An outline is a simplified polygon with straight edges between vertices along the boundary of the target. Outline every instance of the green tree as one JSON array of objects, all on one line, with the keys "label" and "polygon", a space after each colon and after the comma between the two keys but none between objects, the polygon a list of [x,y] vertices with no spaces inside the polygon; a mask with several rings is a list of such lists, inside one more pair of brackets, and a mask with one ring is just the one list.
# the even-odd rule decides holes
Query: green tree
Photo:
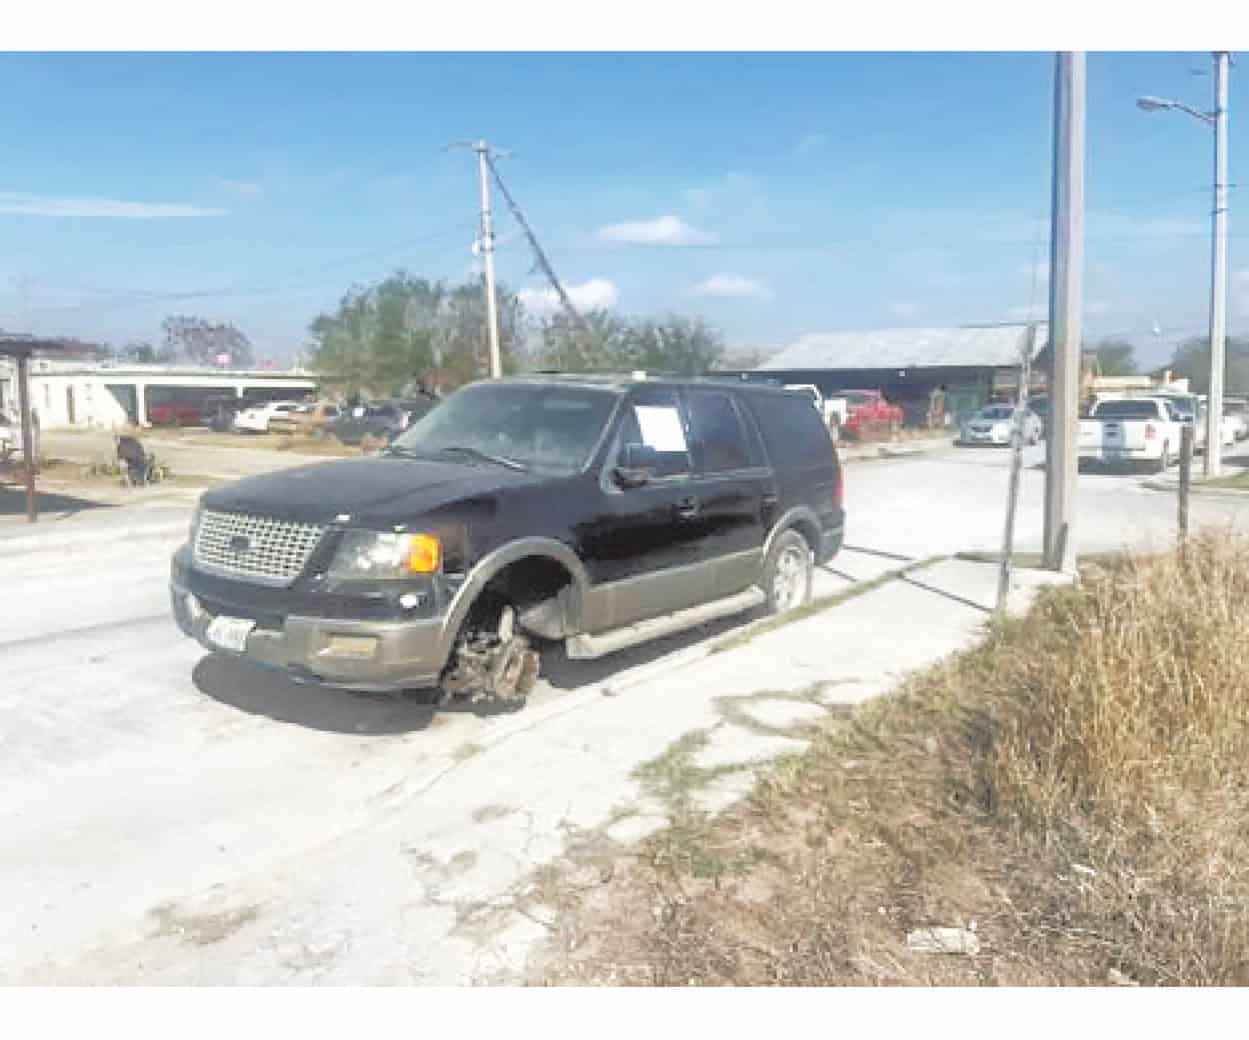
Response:
[{"label": "green tree", "polygon": [[[1194,337],[1184,341],[1177,346],[1169,367],[1174,378],[1188,378],[1192,392],[1200,394],[1207,393],[1209,388],[1210,348],[1208,337]],[[1226,342],[1225,388],[1229,393],[1243,394],[1249,391],[1249,337],[1227,337]]]},{"label": "green tree", "polygon": [[626,318],[605,311],[586,314],[586,326],[580,326],[563,313],[547,319],[541,325],[541,362],[543,367],[566,371],[626,371],[641,370],[689,375],[706,373],[715,368],[724,352],[723,336],[701,319],[672,315],[661,318]]},{"label": "green tree", "polygon": [[1134,346],[1126,341],[1114,339],[1106,339],[1097,344],[1093,349],[1100,373],[1104,376],[1125,376],[1136,375],[1139,370],[1135,357]]},{"label": "green tree", "polygon": [[164,342],[159,357],[162,361],[183,361],[203,365],[217,365],[219,357],[228,356],[228,366],[235,368],[250,368],[255,362],[254,350],[248,337],[231,323],[211,321],[193,316],[170,315],[162,323]]},{"label": "green tree", "polygon": [[[341,300],[336,313],[318,315],[311,324],[312,364],[328,384],[349,394],[391,395],[411,391],[418,384],[449,389],[489,374],[489,355],[485,301],[480,285],[472,282],[452,287],[400,271],[371,286],[351,289]],[[499,288],[500,348],[506,372],[517,368],[523,321],[521,307],[513,292]]]}]

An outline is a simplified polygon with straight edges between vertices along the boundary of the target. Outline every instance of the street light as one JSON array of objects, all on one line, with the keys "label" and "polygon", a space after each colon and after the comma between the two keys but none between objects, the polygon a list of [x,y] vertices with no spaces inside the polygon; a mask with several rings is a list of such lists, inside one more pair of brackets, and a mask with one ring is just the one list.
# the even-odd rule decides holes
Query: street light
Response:
[{"label": "street light", "polygon": [[1214,110],[1205,112],[1171,99],[1148,96],[1138,98],[1137,106],[1144,111],[1151,112],[1171,109],[1184,112],[1215,129],[1212,231],[1212,270],[1210,316],[1210,364],[1206,448],[1204,470],[1206,477],[1216,477],[1221,473],[1222,451],[1221,436],[1225,367],[1227,279],[1226,272],[1227,248],[1227,162],[1228,52],[1213,52],[1215,68]]}]

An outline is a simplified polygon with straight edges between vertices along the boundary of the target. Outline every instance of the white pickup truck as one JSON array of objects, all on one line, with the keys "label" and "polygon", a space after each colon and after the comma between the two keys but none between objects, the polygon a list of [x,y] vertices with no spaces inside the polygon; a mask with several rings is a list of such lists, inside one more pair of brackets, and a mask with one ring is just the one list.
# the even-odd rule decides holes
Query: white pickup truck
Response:
[{"label": "white pickup truck", "polygon": [[1164,471],[1178,456],[1182,424],[1178,412],[1170,401],[1155,397],[1100,399],[1090,411],[1089,417],[1080,421],[1079,430],[1078,454],[1080,463],[1123,464],[1144,464],[1158,473]]}]

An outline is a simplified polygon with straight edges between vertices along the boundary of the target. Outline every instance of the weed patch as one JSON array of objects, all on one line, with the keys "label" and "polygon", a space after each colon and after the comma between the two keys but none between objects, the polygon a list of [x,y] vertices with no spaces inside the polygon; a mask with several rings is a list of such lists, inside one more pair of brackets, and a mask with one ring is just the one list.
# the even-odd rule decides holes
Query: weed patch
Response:
[{"label": "weed patch", "polygon": [[[701,745],[695,737],[639,771],[639,778],[676,807],[673,828],[650,837],[625,861],[578,924],[579,950],[548,965],[547,981],[637,984],[994,985],[1243,985],[1249,983],[1249,706],[1244,677],[1249,666],[1249,540],[1205,532],[1182,552],[1104,562],[1075,587],[1044,590],[1027,618],[994,618],[982,646],[942,663],[815,734],[812,748],[769,769],[747,801],[713,820],[688,811],[688,794],[700,780],[692,756]],[[907,933],[935,925],[974,930],[980,953],[932,956],[907,948]]]}]

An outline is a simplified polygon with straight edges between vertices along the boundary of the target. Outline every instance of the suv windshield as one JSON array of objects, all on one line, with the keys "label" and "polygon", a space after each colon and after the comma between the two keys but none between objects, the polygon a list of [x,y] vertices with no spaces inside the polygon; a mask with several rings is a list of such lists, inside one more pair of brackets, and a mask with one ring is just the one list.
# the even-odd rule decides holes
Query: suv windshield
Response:
[{"label": "suv windshield", "polygon": [[618,397],[611,391],[557,386],[480,383],[458,390],[393,441],[391,449],[404,454],[460,453],[555,473],[579,472],[597,443]]}]

